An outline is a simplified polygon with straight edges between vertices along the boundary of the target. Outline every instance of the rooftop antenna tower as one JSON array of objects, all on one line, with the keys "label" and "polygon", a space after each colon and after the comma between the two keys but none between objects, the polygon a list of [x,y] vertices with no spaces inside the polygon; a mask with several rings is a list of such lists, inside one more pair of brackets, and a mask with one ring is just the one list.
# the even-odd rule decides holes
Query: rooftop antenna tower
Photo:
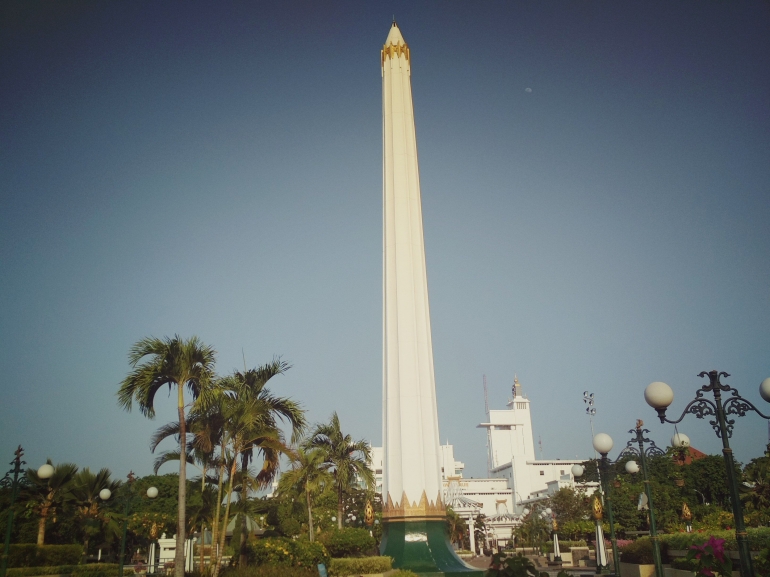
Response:
[{"label": "rooftop antenna tower", "polygon": [[542,440],[541,436],[539,434],[539,445],[541,460],[543,459],[543,455]]},{"label": "rooftop antenna tower", "polygon": [[[492,462],[491,445],[491,428],[486,426],[487,432],[487,478],[491,477]],[[485,412],[488,422],[490,413],[488,401],[488,392],[486,376],[484,373],[483,378],[483,388],[484,394]]]}]

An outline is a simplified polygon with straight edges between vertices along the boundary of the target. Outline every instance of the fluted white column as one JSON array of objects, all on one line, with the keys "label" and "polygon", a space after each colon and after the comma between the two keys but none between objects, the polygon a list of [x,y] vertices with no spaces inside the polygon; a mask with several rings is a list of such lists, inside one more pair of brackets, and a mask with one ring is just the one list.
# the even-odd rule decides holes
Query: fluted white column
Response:
[{"label": "fluted white column", "polygon": [[382,51],[383,107],[383,286],[384,297],[383,320],[383,439],[384,449],[383,494],[385,505],[383,514],[386,519],[440,517],[445,514],[442,502],[438,427],[427,282],[423,234],[418,162],[410,78],[410,50],[394,22]]}]

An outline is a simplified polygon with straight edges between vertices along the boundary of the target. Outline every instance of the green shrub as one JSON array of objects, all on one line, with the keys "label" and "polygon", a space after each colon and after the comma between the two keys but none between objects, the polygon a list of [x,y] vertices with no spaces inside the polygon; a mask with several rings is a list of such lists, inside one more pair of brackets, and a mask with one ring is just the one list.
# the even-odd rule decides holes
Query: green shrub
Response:
[{"label": "green shrub", "polygon": [[36,566],[37,544],[10,544],[7,566],[10,567],[31,567]]},{"label": "green shrub", "polygon": [[228,569],[222,572],[222,577],[318,577],[318,570],[301,567],[289,567],[282,565],[261,565],[263,566],[249,567],[241,569]]},{"label": "green shrub", "polygon": [[296,566],[313,569],[320,563],[329,564],[329,556],[322,543],[299,540],[295,541],[287,538],[263,538],[255,541],[249,545],[248,554],[249,561],[257,565],[269,565]]},{"label": "green shrub", "polygon": [[12,568],[7,570],[6,577],[33,577],[41,575],[71,575],[74,577],[116,577],[118,574],[118,564],[90,564],[88,565],[73,565],[51,566],[27,567]]},{"label": "green shrub", "polygon": [[[652,542],[649,537],[643,537],[620,548],[620,561],[625,563],[640,564],[654,564]],[[666,543],[660,542],[661,556],[665,555],[666,549]]]},{"label": "green shrub", "polygon": [[753,565],[755,572],[755,574],[761,577],[770,577],[770,548],[763,548],[753,560]]},{"label": "green shrub", "polygon": [[672,568],[681,570],[690,571],[696,571],[698,565],[696,561],[692,559],[682,558],[674,558],[671,562]]},{"label": "green shrub", "polygon": [[419,577],[417,574],[411,571],[407,570],[400,569],[389,575],[388,577]]},{"label": "green shrub", "polygon": [[75,565],[80,562],[83,554],[83,550],[81,545],[74,544],[64,545],[48,545],[38,546],[35,544],[12,544],[10,547],[8,561],[8,567],[53,567],[71,565]]},{"label": "green shrub", "polygon": [[348,558],[332,558],[327,569],[330,577],[340,577],[365,574],[382,573],[389,571],[392,567],[392,558],[385,556],[380,556],[376,557]]},{"label": "green shrub", "polygon": [[375,541],[367,529],[351,528],[344,528],[341,530],[337,530],[326,532],[319,536],[319,541],[323,543],[331,557],[361,557],[371,552],[375,546]]}]

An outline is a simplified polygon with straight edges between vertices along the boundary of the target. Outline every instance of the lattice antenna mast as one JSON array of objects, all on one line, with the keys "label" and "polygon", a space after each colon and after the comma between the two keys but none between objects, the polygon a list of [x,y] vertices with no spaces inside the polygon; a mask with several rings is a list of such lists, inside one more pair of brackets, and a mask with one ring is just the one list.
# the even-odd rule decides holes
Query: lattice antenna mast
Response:
[{"label": "lattice antenna mast", "polygon": [[[491,477],[492,461],[491,427],[487,426],[487,478]],[[488,392],[486,376],[484,373],[483,378],[483,387],[486,419],[488,423],[490,413],[488,399]]]}]

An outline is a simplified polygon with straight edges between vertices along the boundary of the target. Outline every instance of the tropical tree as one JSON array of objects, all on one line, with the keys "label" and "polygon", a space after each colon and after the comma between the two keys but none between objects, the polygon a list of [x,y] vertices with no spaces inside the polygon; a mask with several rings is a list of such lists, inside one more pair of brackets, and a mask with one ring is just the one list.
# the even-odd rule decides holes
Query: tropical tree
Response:
[{"label": "tropical tree", "polygon": [[314,541],[313,508],[314,496],[326,486],[332,482],[333,478],[324,467],[324,459],[321,451],[312,449],[308,450],[298,447],[294,452],[291,465],[292,469],[282,474],[278,488],[280,493],[293,494],[301,493],[305,500],[307,508],[309,541]]},{"label": "tropical tree", "polygon": [[[50,516],[56,523],[57,508],[65,502],[72,499],[71,489],[73,480],[78,470],[77,465],[70,463],[63,463],[55,466],[52,476],[47,479],[41,479],[35,470],[27,468],[26,475],[30,485],[28,498],[31,508],[38,516],[37,546],[45,545],[45,537],[46,523]],[[52,466],[50,459],[46,462]]]},{"label": "tropical tree", "polygon": [[329,423],[317,425],[311,435],[304,443],[304,448],[320,450],[323,460],[323,468],[332,473],[338,501],[338,508],[337,515],[338,529],[342,529],[342,525],[344,514],[344,494],[360,480],[370,490],[374,485],[374,475],[368,464],[371,460],[371,448],[368,442],[364,440],[353,441],[350,435],[343,434],[338,415],[334,412]]},{"label": "tropical tree", "polygon": [[161,338],[149,337],[138,341],[130,350],[128,357],[132,370],[122,382],[118,392],[118,404],[130,412],[134,401],[138,404],[141,414],[152,419],[155,414],[154,401],[155,395],[160,388],[167,385],[170,389],[176,386],[180,453],[177,534],[175,557],[175,577],[184,577],[184,546],[186,530],[186,441],[185,388],[191,394],[193,407],[204,407],[210,403],[214,394],[213,379],[216,350],[204,344],[195,335],[186,341],[177,335],[172,338]]},{"label": "tropical tree", "polygon": [[78,471],[72,481],[71,493],[74,500],[78,518],[81,522],[84,536],[83,555],[87,558],[90,539],[100,533],[105,526],[111,526],[113,530],[117,530],[117,525],[102,509],[103,502],[100,496],[100,492],[105,489],[109,490],[111,494],[115,494],[120,486],[120,482],[111,480],[111,472],[104,467],[95,474],[87,467]]},{"label": "tropical tree", "polygon": [[[291,366],[277,356],[269,363],[253,369],[246,370],[242,373],[237,371],[222,381],[221,385],[229,390],[235,397],[236,402],[254,403],[259,418],[256,429],[278,430],[279,420],[290,423],[293,443],[306,426],[304,412],[297,403],[289,398],[274,396],[266,386],[269,380],[278,375],[284,374]],[[238,454],[241,460],[241,481],[239,489],[240,501],[246,501],[250,487],[256,489],[267,486],[273,479],[278,469],[278,459],[283,450],[275,451],[268,445],[260,446],[255,440],[246,443]],[[244,567],[247,562],[246,544],[247,540],[247,525],[246,514],[241,514],[241,519],[239,567]],[[261,454],[264,459],[264,465],[255,478],[250,480],[248,475],[249,467],[256,453]]]},{"label": "tropical tree", "polygon": [[456,544],[459,549],[464,549],[466,539],[468,535],[468,529],[467,522],[450,507],[447,507],[446,512],[446,517],[447,531],[449,536],[450,542]]}]

